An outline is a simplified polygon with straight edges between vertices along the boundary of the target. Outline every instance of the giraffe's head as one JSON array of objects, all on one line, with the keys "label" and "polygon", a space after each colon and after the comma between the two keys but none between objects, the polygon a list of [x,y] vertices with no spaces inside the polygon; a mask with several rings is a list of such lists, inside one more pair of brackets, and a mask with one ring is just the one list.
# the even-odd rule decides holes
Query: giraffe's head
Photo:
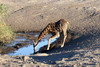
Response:
[{"label": "giraffe's head", "polygon": [[33,40],[33,45],[36,46],[37,46],[37,41]]},{"label": "giraffe's head", "polygon": [[37,39],[33,39],[35,40],[32,40],[34,49],[34,55],[36,52],[36,46],[37,46],[39,41]]}]

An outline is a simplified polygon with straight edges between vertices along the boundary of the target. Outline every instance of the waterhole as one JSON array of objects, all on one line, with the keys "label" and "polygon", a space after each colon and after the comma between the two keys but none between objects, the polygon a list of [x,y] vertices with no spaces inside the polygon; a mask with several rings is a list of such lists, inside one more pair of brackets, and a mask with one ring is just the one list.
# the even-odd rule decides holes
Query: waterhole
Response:
[{"label": "waterhole", "polygon": [[[23,43],[28,44],[18,49],[14,50],[10,51],[12,52],[10,52],[6,54],[11,56],[24,55],[30,55],[34,53],[34,50],[32,49],[34,49],[32,44],[33,44],[31,40],[24,38],[26,37],[20,36],[16,36],[15,40],[14,40],[10,43],[6,45],[11,46],[13,46],[20,43]],[[40,48],[41,47],[45,45],[47,45],[48,41],[48,39],[50,36],[51,35],[46,35],[38,44],[36,48],[36,50],[37,52]],[[40,34],[39,33],[30,34],[33,36],[36,37]],[[57,39],[56,38],[52,40],[50,41],[53,42]],[[19,33],[22,34],[24,33]],[[31,33],[26,33],[29,34]]]}]

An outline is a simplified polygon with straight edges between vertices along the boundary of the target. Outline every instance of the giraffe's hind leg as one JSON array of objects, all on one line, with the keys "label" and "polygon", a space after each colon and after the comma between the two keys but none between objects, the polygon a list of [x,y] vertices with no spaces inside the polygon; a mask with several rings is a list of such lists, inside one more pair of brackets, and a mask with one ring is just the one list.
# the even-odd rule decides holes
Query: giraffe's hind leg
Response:
[{"label": "giraffe's hind leg", "polygon": [[59,35],[59,32],[55,32],[55,35],[51,36],[48,41],[48,45],[47,50],[49,50],[50,46],[50,40],[54,39],[55,38],[59,37],[60,33]]},{"label": "giraffe's hind leg", "polygon": [[63,40],[61,47],[63,47],[66,39],[67,35],[66,31],[64,31],[62,32]]}]

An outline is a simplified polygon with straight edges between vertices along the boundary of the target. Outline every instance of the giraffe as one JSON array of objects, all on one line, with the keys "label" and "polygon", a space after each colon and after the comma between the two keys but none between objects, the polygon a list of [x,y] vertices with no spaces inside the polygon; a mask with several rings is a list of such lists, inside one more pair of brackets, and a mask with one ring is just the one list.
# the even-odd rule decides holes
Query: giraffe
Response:
[{"label": "giraffe", "polygon": [[50,40],[55,39],[53,38],[59,37],[62,33],[64,36],[63,41],[61,47],[63,47],[65,42],[66,36],[67,38],[67,33],[66,32],[69,28],[70,25],[69,22],[68,23],[65,19],[61,19],[56,22],[54,23],[49,23],[42,31],[39,35],[37,39],[36,38],[36,42],[34,41],[33,41],[35,49],[33,50],[35,50],[37,45],[40,41],[45,35],[50,33],[52,35],[48,40],[48,45],[47,50],[49,50],[50,46]]}]

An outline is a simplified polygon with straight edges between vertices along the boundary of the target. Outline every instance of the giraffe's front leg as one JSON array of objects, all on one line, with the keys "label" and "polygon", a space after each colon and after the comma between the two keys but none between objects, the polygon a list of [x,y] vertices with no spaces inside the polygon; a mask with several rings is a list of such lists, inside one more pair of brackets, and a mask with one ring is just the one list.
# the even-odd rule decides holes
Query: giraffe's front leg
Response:
[{"label": "giraffe's front leg", "polygon": [[59,32],[54,32],[57,34],[55,35],[50,37],[48,41],[47,51],[48,50],[50,49],[50,40],[54,39],[55,38],[59,37]]},{"label": "giraffe's front leg", "polygon": [[50,46],[50,40],[49,38],[48,43],[47,50],[49,50]]}]

